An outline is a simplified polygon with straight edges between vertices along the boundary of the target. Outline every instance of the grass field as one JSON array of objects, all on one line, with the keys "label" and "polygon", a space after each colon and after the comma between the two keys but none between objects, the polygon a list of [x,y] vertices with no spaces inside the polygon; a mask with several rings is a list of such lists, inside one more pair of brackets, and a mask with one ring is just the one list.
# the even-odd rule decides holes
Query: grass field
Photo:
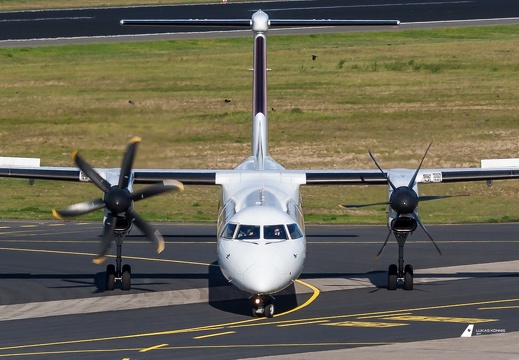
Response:
[{"label": "grass field", "polygon": [[[519,26],[488,27],[294,36],[273,36],[269,38],[269,86],[270,154],[289,169],[375,168],[366,151],[371,148],[383,168],[400,167],[415,168],[430,141],[433,145],[423,167],[477,167],[481,158],[519,157],[518,130]],[[41,156],[42,165],[73,165],[69,155],[77,148],[95,167],[118,166],[126,143],[133,135],[144,138],[134,166],[160,168],[232,168],[250,154],[251,38],[78,45],[50,47],[0,49],[2,68],[0,76],[0,156]],[[420,214],[425,223],[515,221],[519,218],[517,181],[502,181],[489,188],[483,183],[448,184],[420,186],[421,195],[468,194],[472,196],[428,202],[421,205]],[[0,218],[50,218],[50,209],[100,196],[93,185],[38,181],[32,188],[23,180],[1,179]],[[385,207],[342,211],[336,204],[380,201],[386,198],[386,187],[305,187],[302,192],[307,221],[330,223],[381,223],[385,221]],[[138,203],[138,210],[149,220],[193,221],[215,221],[219,187],[187,187],[185,192]],[[100,218],[100,212],[89,218]]]}]

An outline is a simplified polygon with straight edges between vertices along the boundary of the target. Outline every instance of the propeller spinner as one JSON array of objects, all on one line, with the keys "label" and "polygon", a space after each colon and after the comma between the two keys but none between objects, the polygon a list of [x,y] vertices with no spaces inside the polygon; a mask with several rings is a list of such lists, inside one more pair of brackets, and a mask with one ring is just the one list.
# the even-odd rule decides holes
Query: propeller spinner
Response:
[{"label": "propeller spinner", "polygon": [[133,210],[133,203],[140,200],[170,191],[183,191],[183,184],[175,180],[169,180],[132,192],[129,189],[132,168],[137,146],[141,139],[135,136],[128,144],[122,162],[118,184],[113,186],[98,173],[75,151],[73,155],[73,159],[81,171],[104,193],[103,197],[69,206],[60,210],[53,209],[52,213],[57,219],[79,216],[104,208],[108,209],[104,226],[99,254],[93,261],[97,263],[103,262],[112,242],[116,236],[115,232],[118,218],[122,217],[137,226],[155,246],[159,254],[164,248],[164,240],[159,231],[152,228],[138,213]]}]

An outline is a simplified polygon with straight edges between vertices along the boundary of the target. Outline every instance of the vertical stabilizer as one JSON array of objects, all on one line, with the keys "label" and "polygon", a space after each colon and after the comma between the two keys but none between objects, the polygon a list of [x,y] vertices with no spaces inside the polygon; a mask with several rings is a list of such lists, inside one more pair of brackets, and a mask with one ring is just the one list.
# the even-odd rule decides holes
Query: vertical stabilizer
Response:
[{"label": "vertical stabilizer", "polygon": [[266,38],[265,34],[269,26],[269,19],[266,13],[259,11],[252,16],[252,26],[254,34],[253,61],[253,104],[252,145],[252,155],[255,160],[256,169],[263,170],[265,167],[265,159],[268,155],[268,133],[267,110],[267,84],[266,79],[267,75],[266,58]]},{"label": "vertical stabilizer", "polygon": [[253,119],[253,128],[252,151],[252,155],[254,158],[255,164],[255,168],[259,170],[265,170],[265,159],[267,156],[268,145],[267,144],[267,120],[263,113],[257,113]]}]

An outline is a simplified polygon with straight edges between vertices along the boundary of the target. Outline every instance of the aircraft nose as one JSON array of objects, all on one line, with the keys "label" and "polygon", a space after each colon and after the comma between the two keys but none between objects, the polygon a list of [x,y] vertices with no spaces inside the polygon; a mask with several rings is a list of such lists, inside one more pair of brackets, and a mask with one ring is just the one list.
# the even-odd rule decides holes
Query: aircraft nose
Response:
[{"label": "aircraft nose", "polygon": [[250,287],[249,292],[257,294],[266,294],[273,293],[281,289],[283,286],[280,276],[277,270],[272,267],[258,266],[253,266],[247,270],[245,278],[245,283]]}]

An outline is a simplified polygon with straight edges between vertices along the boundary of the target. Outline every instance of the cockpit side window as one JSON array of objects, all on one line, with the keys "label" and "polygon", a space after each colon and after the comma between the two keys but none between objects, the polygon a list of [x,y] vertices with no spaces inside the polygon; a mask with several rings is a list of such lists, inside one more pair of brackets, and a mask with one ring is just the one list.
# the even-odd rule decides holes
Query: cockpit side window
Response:
[{"label": "cockpit side window", "polygon": [[292,223],[294,224],[289,224],[288,223],[287,228],[290,234],[291,239],[296,239],[304,237],[299,227],[296,223]]},{"label": "cockpit side window", "polygon": [[273,239],[280,240],[284,240],[288,239],[284,224],[279,224],[281,225],[268,225],[264,226],[264,238],[269,240]]},{"label": "cockpit side window", "polygon": [[222,232],[221,237],[224,238],[228,239],[232,239],[235,233],[237,226],[237,224],[229,223],[228,223]]},{"label": "cockpit side window", "polygon": [[260,237],[260,226],[254,225],[243,225],[242,223],[239,227],[237,237],[238,239],[249,240],[259,239]]}]

